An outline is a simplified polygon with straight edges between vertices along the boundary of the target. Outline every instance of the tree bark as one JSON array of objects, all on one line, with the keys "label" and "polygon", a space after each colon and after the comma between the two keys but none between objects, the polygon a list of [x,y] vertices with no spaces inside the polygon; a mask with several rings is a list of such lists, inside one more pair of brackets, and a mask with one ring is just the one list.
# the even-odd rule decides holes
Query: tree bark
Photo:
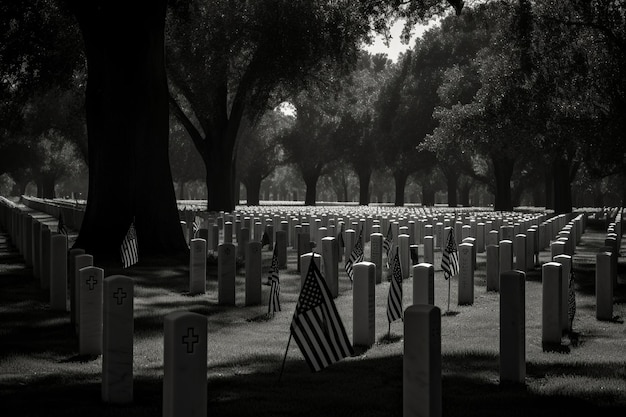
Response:
[{"label": "tree bark", "polygon": [[423,184],[422,189],[422,205],[425,206],[434,206],[435,202],[435,197],[436,191],[434,187],[430,186],[424,186]]},{"label": "tree bark", "polygon": [[544,172],[545,196],[545,205],[546,209],[554,209],[554,199],[553,180],[552,175],[551,168],[546,168]]},{"label": "tree bark", "polygon": [[494,211],[512,211],[513,208],[511,196],[511,188],[510,183],[512,176],[515,161],[509,158],[500,158],[492,155],[492,161],[494,169],[496,187],[496,191],[494,207]]},{"label": "tree bark", "polygon": [[394,173],[395,187],[395,201],[394,206],[404,206],[405,200],[405,189],[406,183],[408,176],[408,174],[401,172]]},{"label": "tree bark", "polygon": [[368,205],[370,201],[370,196],[369,189],[371,177],[371,170],[366,170],[368,171],[363,170],[363,171],[358,172],[359,184],[359,205]]},{"label": "tree bark", "polygon": [[49,199],[53,199],[56,197],[55,190],[55,178],[50,175],[46,175],[41,177],[37,185],[38,191],[38,196],[42,198]]},{"label": "tree bark", "polygon": [[470,192],[472,187],[471,183],[468,182],[464,184],[459,188],[460,200],[460,204],[464,207],[469,207],[470,205]]},{"label": "tree bark", "polygon": [[555,214],[561,214],[570,213],[572,210],[571,183],[570,182],[570,164],[568,160],[562,157],[557,157],[553,162],[553,167],[552,171],[554,195],[554,208]]},{"label": "tree bark", "polygon": [[101,3],[74,1],[72,5],[83,35],[88,66],[88,84],[86,94],[86,104],[89,158],[89,191],[85,215],[75,247],[82,248],[97,258],[120,259],[120,246],[130,226],[134,222],[137,235],[139,259],[152,256],[184,255],[189,252],[180,226],[168,155],[168,95],[164,51],[165,0],[144,0],[133,2],[112,1]]},{"label": "tree bark", "polygon": [[448,207],[452,207],[456,208],[458,204],[457,196],[458,180],[458,173],[454,172],[446,172],[447,193]]},{"label": "tree bark", "polygon": [[258,206],[260,203],[260,193],[262,178],[256,177],[248,176],[245,182],[246,190],[247,206]]},{"label": "tree bark", "polygon": [[303,205],[310,206],[316,206],[316,187],[319,175],[312,174],[304,176],[303,174],[303,179],[305,183],[306,187],[305,201]]}]

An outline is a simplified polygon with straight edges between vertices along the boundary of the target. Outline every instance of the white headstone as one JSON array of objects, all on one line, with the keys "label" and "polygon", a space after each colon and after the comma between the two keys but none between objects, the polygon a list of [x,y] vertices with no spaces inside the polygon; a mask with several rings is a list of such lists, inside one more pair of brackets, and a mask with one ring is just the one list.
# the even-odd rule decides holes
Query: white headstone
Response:
[{"label": "white headstone", "polygon": [[206,242],[204,239],[196,238],[191,240],[190,250],[189,277],[189,293],[192,295],[201,294],[205,294],[206,290],[206,265],[207,259],[206,252],[207,254]]},{"label": "white headstone", "polygon": [[485,252],[485,223],[479,222],[481,223],[477,223],[476,242],[476,249],[477,253],[481,253]]},{"label": "white headstone", "polygon": [[218,251],[218,304],[222,305],[235,306],[235,283],[236,269],[235,246],[231,243],[219,244]]},{"label": "white headstone", "polygon": [[563,241],[555,241],[550,244],[551,256],[551,258],[555,258],[554,257],[562,254],[566,254],[566,243]]},{"label": "white headstone", "polygon": [[304,231],[297,235],[297,267],[298,265],[297,271],[301,272],[303,268],[301,260],[302,255],[307,253],[311,251],[310,244],[310,235]]},{"label": "white headstone", "polygon": [[275,234],[275,244],[277,249],[277,253],[279,268],[280,269],[286,268],[287,264],[287,232],[283,230],[277,230]]},{"label": "white headstone", "polygon": [[167,315],[164,320],[164,334],[163,417],[179,417],[184,416],[207,417],[207,320],[205,316],[199,314],[187,312],[175,312]]},{"label": "white headstone", "polygon": [[349,229],[345,231],[345,258],[344,262],[347,262],[349,259],[356,242],[357,235],[355,230],[351,229]]},{"label": "white headstone", "polygon": [[54,234],[50,240],[50,262],[51,266],[50,285],[50,304],[52,310],[67,311],[67,287],[68,283],[67,276],[67,237],[63,234]]},{"label": "white headstone", "polygon": [[500,259],[499,250],[499,245],[488,245],[486,253],[486,291],[499,291],[500,271],[499,263]]},{"label": "white headstone", "polygon": [[431,236],[425,236],[423,240],[424,240],[424,261],[425,263],[429,263],[434,265],[434,242],[432,241],[435,239]]},{"label": "white headstone", "polygon": [[262,262],[262,253],[261,242],[256,242],[254,241],[247,244],[245,263],[245,306],[260,305],[262,300],[261,284],[262,280],[261,272]]},{"label": "white headstone", "polygon": [[411,269],[411,261],[409,247],[409,238],[410,238],[408,234],[401,234],[398,236],[399,252],[399,257],[401,266],[402,276],[403,279],[408,279],[410,275]]},{"label": "white headstone", "polygon": [[41,275],[41,230],[42,224],[37,220],[33,218],[32,233],[32,242],[33,264],[33,275],[35,279],[40,279]]},{"label": "white headstone", "polygon": [[596,255],[596,272],[595,277],[596,285],[596,318],[599,320],[613,320],[613,294],[614,290],[613,285],[613,279],[611,271],[612,253],[610,252],[601,252]]},{"label": "white headstone", "polygon": [[487,238],[487,246],[492,245],[498,245],[499,243],[499,232],[496,230],[492,230],[488,233]]},{"label": "white headstone", "polygon": [[561,317],[561,299],[562,269],[561,264],[554,262],[543,263],[542,270],[542,345],[545,350],[549,350],[553,347],[560,345],[562,332]]},{"label": "white headstone", "polygon": [[74,248],[69,250],[68,259],[69,266],[68,267],[69,289],[70,295],[70,319],[72,327],[77,325],[76,317],[77,315],[77,305],[76,305],[78,285],[77,280],[76,257],[80,255],[84,255],[85,253],[84,249],[78,248]]},{"label": "white headstone", "polygon": [[382,252],[383,235],[377,232],[376,233],[372,233],[370,241],[370,261],[376,265],[376,284],[382,283],[382,271],[383,265],[382,261],[383,257]]},{"label": "white headstone", "polygon": [[45,290],[49,290],[50,286],[51,272],[51,238],[53,234],[47,226],[43,226],[41,234],[42,234],[41,243],[41,274],[40,281],[41,289]]},{"label": "white headstone", "polygon": [[561,324],[563,333],[569,329],[568,305],[569,283],[569,279],[572,267],[572,257],[568,255],[558,255],[552,260],[560,264],[561,264],[562,270],[561,300]]},{"label": "white headstone", "polygon": [[513,251],[512,242],[509,240],[502,240],[499,244],[499,277],[505,272],[513,270]]},{"label": "white headstone", "polygon": [[375,273],[376,265],[370,262],[359,262],[354,265],[353,302],[353,344],[359,346],[365,346],[369,347],[373,345],[375,341]]},{"label": "white headstone", "polygon": [[403,365],[403,417],[417,416],[434,417],[440,417],[442,413],[441,330],[441,313],[438,307],[427,305],[412,305],[404,311],[404,342]]},{"label": "white headstone", "polygon": [[524,383],[526,372],[525,302],[525,273],[518,271],[507,271],[500,276],[500,382]]},{"label": "white headstone", "polygon": [[337,239],[334,237],[326,237],[322,239],[322,252],[323,262],[324,278],[333,298],[337,297],[339,292],[338,285],[338,267],[339,259],[338,261]]},{"label": "white headstone", "polygon": [[474,271],[472,259],[473,249],[473,245],[469,243],[463,243],[458,246],[459,262],[458,298],[458,305],[471,305],[474,301]]},{"label": "white headstone", "polygon": [[514,244],[515,252],[515,269],[521,271],[526,272],[526,234],[517,234],[515,237],[515,246]]},{"label": "white headstone", "polygon": [[102,369],[102,401],[109,403],[120,404],[132,402],[133,398],[133,355],[134,315],[134,284],[132,278],[120,275],[114,275],[104,279],[103,304]]},{"label": "white headstone", "polygon": [[79,309],[80,313],[79,324],[79,353],[82,355],[100,355],[102,352],[102,311],[103,289],[104,270],[100,268],[92,266],[88,266],[79,270],[79,290],[80,294],[79,299],[80,305]]},{"label": "white headstone", "polygon": [[432,264],[426,263],[421,263],[413,266],[413,304],[415,305],[419,304],[434,305],[434,268]]}]

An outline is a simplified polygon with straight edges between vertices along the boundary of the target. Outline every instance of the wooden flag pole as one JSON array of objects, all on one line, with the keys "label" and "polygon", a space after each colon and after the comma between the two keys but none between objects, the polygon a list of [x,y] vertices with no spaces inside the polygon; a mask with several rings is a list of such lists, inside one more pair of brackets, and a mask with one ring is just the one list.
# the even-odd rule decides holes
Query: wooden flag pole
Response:
[{"label": "wooden flag pole", "polygon": [[281,381],[285,366],[286,363],[286,359],[290,343],[290,342],[292,338],[292,334],[290,330],[290,336],[288,340],[287,346],[285,352],[283,360],[279,377],[278,382],[280,383]]}]

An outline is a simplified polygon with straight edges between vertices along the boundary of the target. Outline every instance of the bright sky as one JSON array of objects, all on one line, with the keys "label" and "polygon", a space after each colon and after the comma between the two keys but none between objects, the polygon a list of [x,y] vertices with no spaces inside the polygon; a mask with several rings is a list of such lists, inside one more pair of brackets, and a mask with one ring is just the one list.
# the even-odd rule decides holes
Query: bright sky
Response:
[{"label": "bright sky", "polygon": [[400,39],[400,36],[404,25],[404,21],[397,21],[392,25],[390,32],[392,37],[388,48],[384,43],[384,38],[381,36],[377,36],[374,43],[371,45],[365,45],[364,48],[372,54],[381,53],[386,53],[389,59],[396,62],[400,53],[405,51],[408,49],[413,47],[416,37],[421,37],[426,30],[439,23],[437,21],[433,21],[426,25],[419,25],[415,28],[414,28],[411,40],[408,44],[403,44]]}]

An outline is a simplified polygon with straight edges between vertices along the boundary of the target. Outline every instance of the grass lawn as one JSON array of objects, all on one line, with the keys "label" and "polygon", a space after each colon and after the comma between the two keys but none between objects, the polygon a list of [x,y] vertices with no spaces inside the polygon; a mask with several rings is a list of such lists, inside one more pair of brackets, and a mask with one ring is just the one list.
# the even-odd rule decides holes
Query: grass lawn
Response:
[{"label": "grass lawn", "polygon": [[[110,406],[100,401],[101,357],[78,357],[78,342],[71,327],[69,313],[50,311],[47,293],[39,289],[39,283],[10,250],[4,234],[0,238],[0,378],[0,415],[5,416],[158,416],[162,415],[163,317],[174,310],[190,310],[208,317],[208,416],[400,416],[402,412],[402,322],[391,324],[391,336],[387,338],[386,302],[389,285],[385,279],[376,288],[376,344],[368,350],[357,349],[357,354],[318,373],[311,373],[295,343],[291,344],[282,381],[277,380],[300,287],[293,250],[289,252],[289,268],[280,272],[282,311],[270,320],[264,320],[269,287],[263,286],[263,306],[245,307],[243,267],[237,276],[237,306],[233,308],[218,307],[216,270],[209,270],[206,296],[188,296],[188,267],[151,267],[141,263],[125,272],[135,280],[134,403],[126,406]],[[554,416],[559,415],[626,416],[626,327],[620,318],[608,323],[595,320],[594,271],[587,265],[575,263],[577,307],[573,336],[564,338],[562,352],[543,352],[541,345],[541,278],[539,265],[526,275],[526,331],[527,377],[525,386],[499,386],[499,294],[485,291],[485,253],[478,255],[475,279],[475,303],[471,306],[456,306],[458,279],[452,278],[451,308],[459,314],[442,317],[443,414],[447,416]],[[350,338],[352,334],[352,294],[341,262],[340,269],[340,295],[335,302]],[[626,318],[626,275],[624,258],[620,258],[619,283],[615,294],[614,315]],[[444,312],[447,302],[447,285],[439,266],[441,253],[436,254],[435,302]],[[603,244],[601,231],[587,230],[576,253],[591,255]],[[412,279],[403,282],[404,308],[412,301]],[[264,250],[264,272],[269,268],[271,252]],[[123,271],[105,266],[106,276]],[[540,252],[540,262],[548,261],[549,252]]]}]

